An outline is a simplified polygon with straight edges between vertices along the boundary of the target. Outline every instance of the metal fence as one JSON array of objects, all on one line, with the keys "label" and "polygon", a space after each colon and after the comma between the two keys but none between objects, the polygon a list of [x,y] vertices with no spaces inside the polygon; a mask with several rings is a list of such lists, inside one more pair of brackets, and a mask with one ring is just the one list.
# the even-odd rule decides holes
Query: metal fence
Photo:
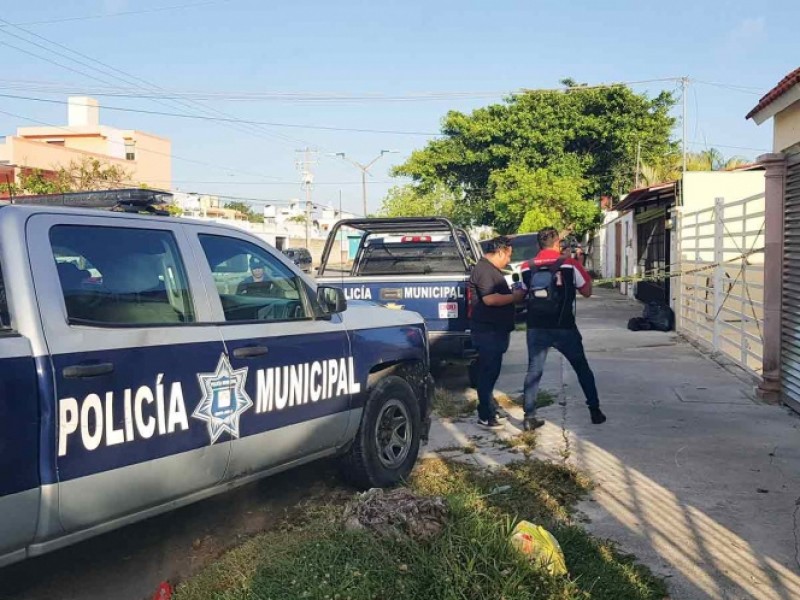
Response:
[{"label": "metal fence", "polygon": [[717,198],[713,207],[677,215],[677,261],[681,274],[678,281],[675,305],[676,309],[676,326],[679,331],[723,354],[756,376],[762,376],[764,305],[764,243],[765,208],[764,194],[726,203],[725,198]]}]

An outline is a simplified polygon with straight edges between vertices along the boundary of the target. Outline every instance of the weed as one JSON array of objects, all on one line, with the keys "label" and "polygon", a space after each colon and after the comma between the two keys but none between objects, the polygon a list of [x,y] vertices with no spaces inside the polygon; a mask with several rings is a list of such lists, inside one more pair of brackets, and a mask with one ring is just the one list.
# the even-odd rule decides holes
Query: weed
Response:
[{"label": "weed", "polygon": [[[445,496],[449,507],[449,518],[441,534],[427,543],[415,543],[409,540],[387,540],[362,531],[347,531],[340,522],[341,504],[323,505],[309,512],[305,524],[298,529],[282,530],[261,535],[223,556],[217,564],[178,587],[175,600],[334,599],[364,600],[377,598],[446,600],[450,598],[531,600],[659,600],[667,594],[663,583],[630,557],[620,554],[611,543],[594,539],[573,522],[575,503],[591,488],[588,480],[569,466],[532,460],[511,464],[506,469],[489,471],[439,458],[420,462],[409,484],[417,493]],[[570,577],[552,577],[516,552],[507,540],[510,532],[518,518],[544,525],[557,537],[565,553]]]},{"label": "weed", "polygon": [[437,388],[434,394],[433,409],[441,418],[456,418],[473,414],[477,407],[477,399],[467,398],[462,394],[458,394],[442,388]]}]

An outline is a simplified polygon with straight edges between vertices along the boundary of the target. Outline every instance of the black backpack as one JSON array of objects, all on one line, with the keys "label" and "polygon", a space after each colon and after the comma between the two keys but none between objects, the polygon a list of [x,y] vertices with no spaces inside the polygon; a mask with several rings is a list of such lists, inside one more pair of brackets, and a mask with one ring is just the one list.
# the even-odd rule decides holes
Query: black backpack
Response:
[{"label": "black backpack", "polygon": [[566,260],[562,258],[552,264],[536,267],[532,264],[530,284],[527,294],[527,308],[538,316],[549,317],[559,317],[566,301],[566,292],[564,278],[561,268]]}]

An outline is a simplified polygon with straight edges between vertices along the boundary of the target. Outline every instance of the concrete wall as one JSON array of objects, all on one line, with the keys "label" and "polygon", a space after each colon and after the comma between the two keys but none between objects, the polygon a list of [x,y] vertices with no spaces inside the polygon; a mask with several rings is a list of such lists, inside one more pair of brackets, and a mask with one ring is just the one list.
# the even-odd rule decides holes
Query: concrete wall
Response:
[{"label": "concrete wall", "polygon": [[[133,168],[136,180],[157,188],[170,189],[172,181],[171,160],[171,141],[167,139],[138,131],[123,131],[124,137],[131,137],[135,142],[135,161],[127,161],[134,164]],[[124,158],[124,146],[122,150]]]},{"label": "concrete wall", "polygon": [[705,172],[707,171],[688,172],[684,175],[682,185],[683,213],[689,213],[713,207],[717,197],[722,197],[728,203],[764,194],[765,184],[764,171],[739,171],[733,172],[723,171]]},{"label": "concrete wall", "polygon": [[777,113],[774,118],[773,129],[774,134],[773,147],[773,152],[800,152],[800,99],[782,111]]},{"label": "concrete wall", "polygon": [[[614,218],[608,219],[603,228],[605,232],[604,237],[602,264],[602,278],[617,278],[616,265],[616,252],[617,224],[620,224],[621,244],[620,277],[632,277],[637,273],[636,260],[636,229],[633,217],[633,213],[629,211]],[[629,297],[634,298],[635,284],[625,282],[616,286],[620,293]]]},{"label": "concrete wall", "polygon": [[[54,170],[60,167],[66,167],[72,162],[80,162],[85,158],[97,159],[103,163],[120,167],[130,174],[130,183],[144,183],[153,188],[166,189],[171,188],[171,142],[165,139],[133,131],[128,133],[136,140],[136,160],[132,161],[125,160],[123,134],[122,130],[113,130],[115,134],[112,139],[105,137],[98,132],[76,135],[58,135],[57,130],[53,129],[53,135],[44,135],[37,131],[37,139],[28,139],[23,137],[7,136],[5,144],[0,144],[0,158],[15,166],[48,170]],[[44,138],[64,139],[64,145],[48,144]]]}]

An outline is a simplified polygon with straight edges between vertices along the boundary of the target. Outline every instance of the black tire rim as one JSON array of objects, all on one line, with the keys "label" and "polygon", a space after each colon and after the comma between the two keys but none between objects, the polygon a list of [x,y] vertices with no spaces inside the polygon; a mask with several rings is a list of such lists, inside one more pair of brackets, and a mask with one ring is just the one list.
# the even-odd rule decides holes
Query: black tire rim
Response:
[{"label": "black tire rim", "polygon": [[383,406],[376,422],[375,431],[375,440],[379,459],[382,465],[389,469],[394,469],[402,465],[411,450],[412,442],[412,426],[407,408],[400,400],[390,399]]}]

